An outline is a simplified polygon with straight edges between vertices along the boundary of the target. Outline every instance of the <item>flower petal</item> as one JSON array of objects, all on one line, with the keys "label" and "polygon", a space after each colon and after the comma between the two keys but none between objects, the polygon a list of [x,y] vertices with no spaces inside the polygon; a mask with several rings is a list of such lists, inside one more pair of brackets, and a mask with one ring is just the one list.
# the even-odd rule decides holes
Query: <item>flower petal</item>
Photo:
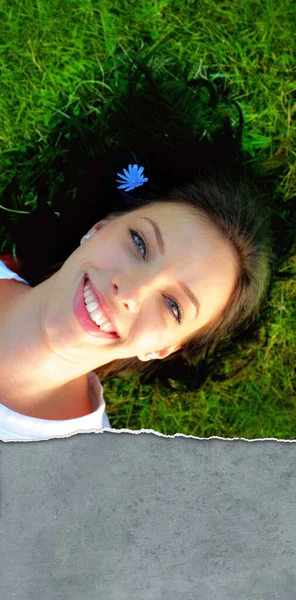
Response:
[{"label": "flower petal", "polygon": [[144,183],[148,181],[148,178],[143,176],[142,174],[144,170],[144,166],[138,167],[137,163],[135,165],[129,164],[128,167],[128,171],[124,168],[123,170],[125,175],[118,173],[116,174],[120,179],[115,180],[122,185],[118,186],[117,185],[117,189],[125,189],[125,191],[130,191],[140,186]]},{"label": "flower petal", "polygon": [[117,189],[122,189],[126,188],[127,184],[125,183],[119,186],[117,186]]}]

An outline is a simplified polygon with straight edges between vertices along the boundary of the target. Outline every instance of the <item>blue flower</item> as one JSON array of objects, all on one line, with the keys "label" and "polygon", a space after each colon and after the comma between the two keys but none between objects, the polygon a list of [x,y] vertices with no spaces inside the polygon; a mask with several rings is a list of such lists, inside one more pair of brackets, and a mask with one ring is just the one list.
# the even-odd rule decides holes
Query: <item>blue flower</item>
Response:
[{"label": "blue flower", "polygon": [[133,165],[129,164],[128,171],[123,168],[125,175],[117,173],[118,176],[121,177],[121,181],[117,179],[115,180],[123,185],[117,186],[118,189],[125,189],[125,191],[130,191],[148,181],[148,178],[143,177],[142,172],[143,174],[144,167],[139,167],[135,164]]}]

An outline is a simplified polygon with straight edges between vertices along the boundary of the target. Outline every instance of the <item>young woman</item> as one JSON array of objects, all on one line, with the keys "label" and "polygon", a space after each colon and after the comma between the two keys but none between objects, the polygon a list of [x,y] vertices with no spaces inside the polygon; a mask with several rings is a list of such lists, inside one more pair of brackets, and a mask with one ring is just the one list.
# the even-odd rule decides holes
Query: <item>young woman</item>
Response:
[{"label": "young woman", "polygon": [[[141,372],[150,361],[167,360],[177,352],[185,357],[215,345],[222,337],[254,319],[264,298],[269,280],[270,245],[268,234],[268,211],[259,200],[259,193],[252,179],[237,159],[237,152],[224,129],[224,156],[219,145],[218,160],[214,156],[216,146],[198,141],[184,149],[154,148],[146,138],[144,150],[138,143],[136,152],[120,151],[109,154],[100,173],[97,166],[97,180],[108,181],[108,201],[115,193],[121,200],[109,210],[103,209],[103,218],[90,220],[96,214],[94,204],[88,216],[88,231],[83,233],[83,215],[87,209],[85,189],[76,226],[80,231],[80,240],[54,273],[31,286],[25,277],[19,277],[0,263],[0,436],[4,440],[31,440],[70,435],[79,431],[96,431],[108,425],[102,387],[97,376],[101,371],[113,375],[121,372]],[[73,225],[69,204],[60,222],[59,235],[51,238],[52,246]],[[39,223],[39,241],[35,248],[41,247],[43,238],[50,242],[48,230]],[[25,231],[23,239],[29,240],[30,236]],[[95,191],[98,204],[102,197]],[[141,159],[132,162],[131,155]]]}]

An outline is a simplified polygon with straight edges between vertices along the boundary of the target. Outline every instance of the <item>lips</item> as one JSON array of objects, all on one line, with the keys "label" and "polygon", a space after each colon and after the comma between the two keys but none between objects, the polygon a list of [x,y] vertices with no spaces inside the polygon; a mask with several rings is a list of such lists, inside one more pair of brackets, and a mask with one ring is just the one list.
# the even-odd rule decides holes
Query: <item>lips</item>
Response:
[{"label": "lips", "polygon": [[109,307],[104,299],[100,294],[93,283],[88,276],[87,274],[85,280],[85,285],[89,284],[99,304],[100,309],[104,315],[107,321],[112,327],[112,331],[116,333],[118,336],[117,330],[115,326],[112,318],[111,311]]},{"label": "lips", "polygon": [[73,311],[75,319],[77,320],[82,329],[95,338],[112,339],[121,337],[116,333],[105,332],[92,321],[88,312],[86,309],[83,290],[85,285],[85,275],[81,280],[76,292],[73,303]]}]

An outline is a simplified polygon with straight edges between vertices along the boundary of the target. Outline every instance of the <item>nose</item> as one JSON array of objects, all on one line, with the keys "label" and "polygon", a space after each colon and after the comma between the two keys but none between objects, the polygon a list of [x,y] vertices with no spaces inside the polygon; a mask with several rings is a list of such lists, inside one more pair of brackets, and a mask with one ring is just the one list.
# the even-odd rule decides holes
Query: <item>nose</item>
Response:
[{"label": "nose", "polygon": [[122,285],[119,290],[118,284],[113,284],[114,291],[117,301],[121,303],[128,311],[132,313],[136,313],[139,311],[141,304],[140,297],[140,293],[139,286],[130,286],[123,291]]},{"label": "nose", "polygon": [[147,298],[152,297],[152,293],[157,286],[159,287],[159,275],[151,274],[143,278],[134,278],[129,277],[123,281],[119,281],[118,276],[116,281],[113,282],[113,286],[114,294],[118,302],[120,302],[130,313],[137,313],[142,305],[144,300],[147,301]]}]

